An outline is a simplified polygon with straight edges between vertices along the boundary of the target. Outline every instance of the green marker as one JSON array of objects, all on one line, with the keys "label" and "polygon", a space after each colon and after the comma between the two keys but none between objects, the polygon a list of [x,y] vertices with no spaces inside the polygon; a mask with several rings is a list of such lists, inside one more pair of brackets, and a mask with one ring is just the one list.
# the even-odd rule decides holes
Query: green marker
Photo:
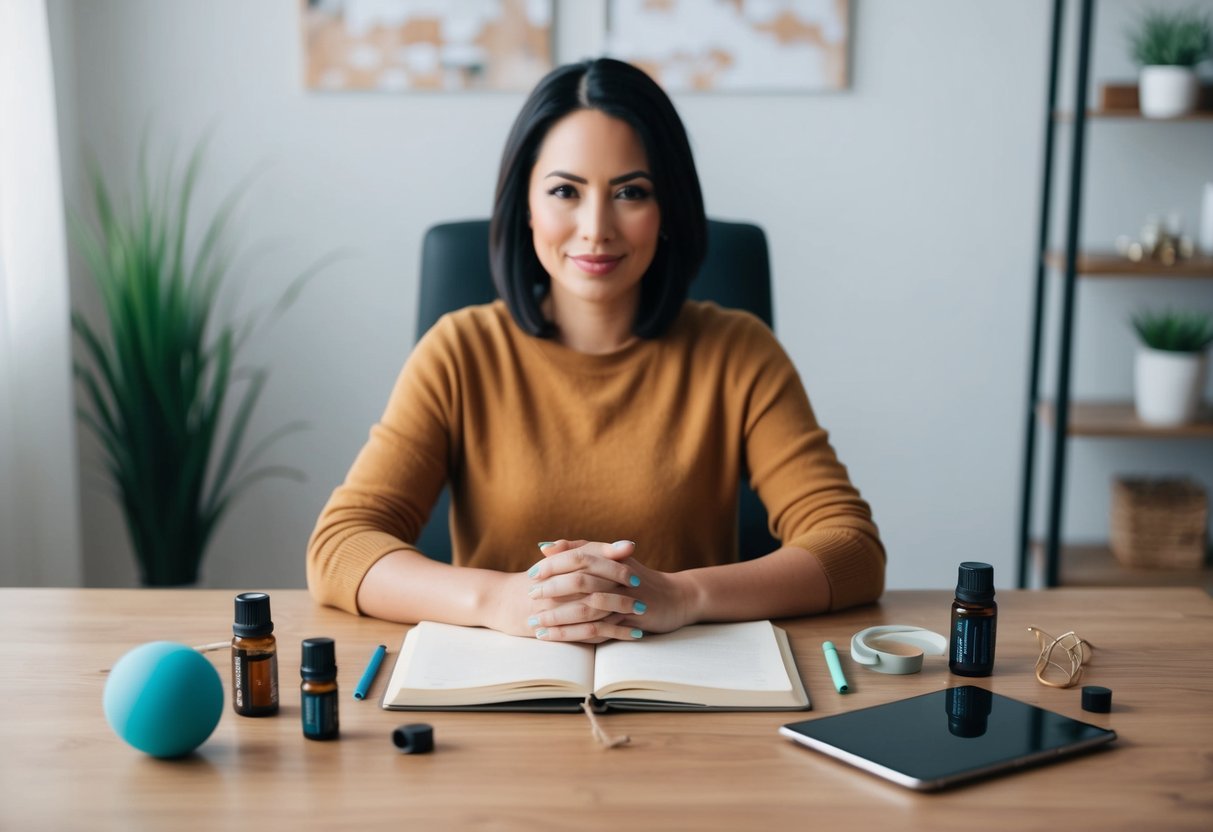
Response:
[{"label": "green marker", "polygon": [[841,694],[849,693],[849,687],[842,670],[839,658],[834,644],[830,641],[827,641],[822,644],[823,650],[833,683],[836,689]]}]

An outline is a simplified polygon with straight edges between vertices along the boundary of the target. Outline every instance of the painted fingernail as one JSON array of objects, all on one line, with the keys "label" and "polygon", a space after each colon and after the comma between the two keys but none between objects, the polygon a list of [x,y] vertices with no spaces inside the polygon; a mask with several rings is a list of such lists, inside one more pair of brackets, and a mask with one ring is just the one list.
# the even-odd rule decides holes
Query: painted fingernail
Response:
[{"label": "painted fingernail", "polygon": [[537,545],[541,550],[547,547],[554,545],[554,541],[544,541],[546,542],[541,542]]},{"label": "painted fingernail", "polygon": [[617,551],[621,551],[629,546],[635,547],[635,543],[632,541],[625,540],[621,540],[613,543],[612,548]]},{"label": "painted fingernail", "polygon": [[638,587],[641,582],[639,577],[633,574],[629,579],[629,584],[633,587]]},{"label": "painted fingernail", "polygon": [[531,567],[528,571],[528,577],[534,578],[538,576],[540,564],[537,563]]},{"label": "painted fingernail", "polygon": [[537,616],[533,616],[528,619],[528,626],[533,628],[538,627],[539,623],[539,619]]},{"label": "painted fingernail", "polygon": [[541,639],[546,638],[549,632],[547,628],[541,628],[535,632],[535,637]]},{"label": "painted fingernail", "polygon": [[632,629],[630,634],[633,639],[641,639],[644,635],[643,631],[639,629]]},{"label": "painted fingernail", "polygon": [[647,605],[643,602],[636,600],[633,605],[633,613],[639,615],[644,614],[647,609]]},{"label": "painted fingernail", "polygon": [[529,597],[533,599],[539,597],[541,592],[541,584],[535,584],[530,587],[528,593]]}]

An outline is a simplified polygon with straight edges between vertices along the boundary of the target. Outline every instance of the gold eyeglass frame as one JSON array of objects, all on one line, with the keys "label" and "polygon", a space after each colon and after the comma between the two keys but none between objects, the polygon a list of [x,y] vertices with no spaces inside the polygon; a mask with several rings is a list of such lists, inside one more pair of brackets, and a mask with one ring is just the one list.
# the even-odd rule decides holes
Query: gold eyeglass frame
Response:
[{"label": "gold eyeglass frame", "polygon": [[[1084,664],[1089,661],[1091,652],[1095,649],[1094,645],[1078,636],[1074,631],[1069,631],[1056,638],[1041,629],[1029,625],[1028,630],[1036,636],[1041,651],[1035,663],[1035,675],[1039,682],[1047,686],[1058,688],[1068,688],[1077,684],[1081,678]],[[1055,669],[1055,673],[1064,677],[1064,681],[1056,681],[1045,677],[1051,668]],[[1066,664],[1054,659],[1054,654],[1060,650]]]}]

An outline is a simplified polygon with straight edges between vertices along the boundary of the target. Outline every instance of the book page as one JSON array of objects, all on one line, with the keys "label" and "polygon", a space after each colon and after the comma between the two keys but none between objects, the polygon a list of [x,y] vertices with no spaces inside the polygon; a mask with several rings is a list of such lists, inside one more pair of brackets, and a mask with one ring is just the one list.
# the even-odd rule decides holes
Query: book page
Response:
[{"label": "book page", "polygon": [[466,705],[515,700],[587,695],[592,688],[594,648],[590,645],[558,643],[512,636],[491,630],[422,621],[407,634],[384,698],[384,705]]},{"label": "book page", "polygon": [[[613,695],[670,701],[680,698],[707,704],[741,705],[795,698],[794,687],[782,653],[772,624],[767,621],[727,624],[695,625],[667,634],[646,637],[642,640],[609,642],[598,646],[595,669],[596,693],[601,697]],[[768,692],[781,695],[767,698],[748,695],[755,692]]]}]

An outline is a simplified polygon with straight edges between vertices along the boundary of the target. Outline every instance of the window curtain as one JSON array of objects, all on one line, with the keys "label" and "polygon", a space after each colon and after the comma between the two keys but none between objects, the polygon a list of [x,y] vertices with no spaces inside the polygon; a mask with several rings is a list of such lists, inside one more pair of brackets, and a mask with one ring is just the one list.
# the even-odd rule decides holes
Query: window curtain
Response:
[{"label": "window curtain", "polygon": [[77,456],[72,382],[69,279],[53,74],[46,0],[0,0],[0,585],[79,586],[83,574],[80,549]]}]

